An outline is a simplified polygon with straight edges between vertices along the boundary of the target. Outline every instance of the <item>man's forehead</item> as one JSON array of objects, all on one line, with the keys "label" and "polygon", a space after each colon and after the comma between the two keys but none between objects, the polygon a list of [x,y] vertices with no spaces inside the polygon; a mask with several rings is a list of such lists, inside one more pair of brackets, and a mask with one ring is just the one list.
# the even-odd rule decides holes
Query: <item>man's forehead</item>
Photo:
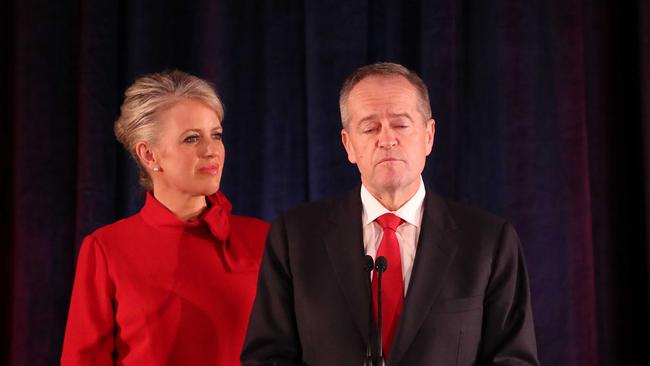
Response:
[{"label": "man's forehead", "polygon": [[417,105],[418,100],[416,92],[406,80],[404,83],[397,81],[385,83],[381,81],[377,83],[370,81],[368,83],[358,84],[352,91],[348,99],[348,109],[373,109],[378,108],[385,109],[389,112],[395,114],[406,112]]},{"label": "man's forehead", "polygon": [[373,77],[372,79],[368,78],[363,80],[353,88],[348,98],[348,104],[353,105],[366,105],[371,106],[377,104],[381,105],[388,104],[412,104],[417,103],[417,93],[415,89],[406,79],[399,77],[393,77],[389,78],[385,77]]},{"label": "man's forehead", "polygon": [[369,85],[376,85],[378,84],[384,86],[396,86],[405,87],[415,93],[415,87],[404,77],[400,75],[370,75],[359,81],[352,89],[350,94],[354,93],[358,89],[362,88]]},{"label": "man's forehead", "polygon": [[400,112],[394,112],[388,111],[385,113],[373,113],[363,116],[359,117],[359,123],[370,122],[376,121],[382,118],[393,119],[406,119],[413,120],[413,116],[408,111]]}]

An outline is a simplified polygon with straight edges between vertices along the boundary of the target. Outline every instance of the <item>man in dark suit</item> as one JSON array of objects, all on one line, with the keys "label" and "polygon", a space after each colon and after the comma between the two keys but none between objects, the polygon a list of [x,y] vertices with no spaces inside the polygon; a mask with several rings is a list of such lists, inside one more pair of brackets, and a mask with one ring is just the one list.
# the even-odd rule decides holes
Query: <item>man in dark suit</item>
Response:
[{"label": "man in dark suit", "polygon": [[[280,216],[271,227],[259,276],[257,294],[241,359],[244,365],[363,365],[369,348],[373,359],[378,358],[380,347],[388,365],[538,365],[527,275],[518,237],[511,225],[498,217],[448,201],[434,194],[423,183],[421,173],[434,142],[435,122],[431,117],[427,88],[416,74],[397,64],[381,63],[362,67],[349,77],[341,91],[342,141],[351,162],[357,165],[361,176],[361,186],[339,197],[298,207]],[[364,269],[366,256],[388,258],[388,266],[383,275],[382,304],[382,342],[378,342],[377,290],[378,274]]]}]

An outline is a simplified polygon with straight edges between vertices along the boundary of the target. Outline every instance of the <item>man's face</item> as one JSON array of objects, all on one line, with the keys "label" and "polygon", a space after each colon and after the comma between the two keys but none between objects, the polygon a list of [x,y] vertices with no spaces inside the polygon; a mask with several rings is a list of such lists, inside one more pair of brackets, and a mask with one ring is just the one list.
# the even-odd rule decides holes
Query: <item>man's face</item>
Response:
[{"label": "man's face", "polygon": [[426,158],[431,152],[434,140],[435,124],[433,119],[426,120],[418,108],[417,90],[402,76],[391,76],[387,77],[371,76],[361,81],[351,90],[347,102],[348,117],[347,126],[341,132],[343,144],[347,152],[349,161],[357,165],[361,175],[362,184],[377,198],[386,194],[414,194],[419,186],[419,177],[424,168]]}]

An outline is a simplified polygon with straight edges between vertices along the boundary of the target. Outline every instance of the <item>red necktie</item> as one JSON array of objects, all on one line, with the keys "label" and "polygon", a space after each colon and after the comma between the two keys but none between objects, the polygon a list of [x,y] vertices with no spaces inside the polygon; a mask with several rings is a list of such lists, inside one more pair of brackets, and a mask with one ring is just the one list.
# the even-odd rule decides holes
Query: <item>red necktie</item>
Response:
[{"label": "red necktie", "polygon": [[[402,273],[402,266],[399,243],[396,234],[396,229],[404,221],[400,218],[392,213],[386,213],[376,219],[377,223],[383,228],[383,236],[376,257],[383,256],[387,259],[388,267],[382,278],[382,343],[384,356],[387,360],[397,327],[402,310],[404,295],[404,287]],[[377,272],[375,271],[372,279],[373,299],[375,315],[375,319],[377,319]]]}]

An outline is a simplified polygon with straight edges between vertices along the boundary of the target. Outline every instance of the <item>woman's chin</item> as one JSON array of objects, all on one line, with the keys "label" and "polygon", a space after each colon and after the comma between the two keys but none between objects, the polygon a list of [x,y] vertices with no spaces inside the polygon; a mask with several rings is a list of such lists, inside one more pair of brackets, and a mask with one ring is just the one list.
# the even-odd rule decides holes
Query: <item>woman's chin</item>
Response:
[{"label": "woman's chin", "polygon": [[195,192],[202,195],[207,196],[211,195],[215,193],[219,190],[220,186],[220,179],[206,179],[206,180],[194,182],[199,183],[194,186],[196,190]]},{"label": "woman's chin", "polygon": [[215,194],[219,189],[219,184],[211,186],[205,188],[203,194],[203,195],[208,196]]}]

